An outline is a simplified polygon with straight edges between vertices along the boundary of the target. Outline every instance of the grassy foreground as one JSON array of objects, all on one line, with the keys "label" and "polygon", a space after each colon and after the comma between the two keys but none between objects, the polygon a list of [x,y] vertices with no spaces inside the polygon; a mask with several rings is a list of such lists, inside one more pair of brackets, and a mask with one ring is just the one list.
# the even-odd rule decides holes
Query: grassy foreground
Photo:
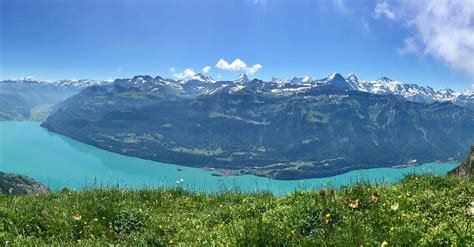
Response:
[{"label": "grassy foreground", "polygon": [[271,246],[290,245],[315,246],[398,246],[402,245],[431,246],[472,246],[474,242],[474,229],[469,211],[474,189],[473,183],[453,177],[410,176],[393,185],[378,185],[360,184],[335,190],[325,188],[318,191],[295,192],[286,196],[273,196],[268,193],[249,194],[236,192],[224,192],[213,195],[191,192],[178,188],[170,190],[161,189],[132,191],[126,190],[105,189],[76,192],[65,190],[61,192],[26,196],[0,195],[0,246],[31,246],[46,245],[50,246],[81,245],[107,246],[114,243],[123,246],[165,246],[169,245],[194,246],[207,245]]}]

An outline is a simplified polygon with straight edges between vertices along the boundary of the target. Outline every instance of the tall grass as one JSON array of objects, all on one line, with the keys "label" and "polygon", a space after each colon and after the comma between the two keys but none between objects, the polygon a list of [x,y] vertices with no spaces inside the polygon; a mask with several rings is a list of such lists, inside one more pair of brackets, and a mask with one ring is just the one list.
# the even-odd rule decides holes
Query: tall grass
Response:
[{"label": "tall grass", "polygon": [[230,191],[208,194],[190,191],[182,188],[133,190],[119,189],[95,189],[78,192],[68,190],[37,196],[0,195],[0,245],[17,246],[58,245],[86,245],[105,246],[111,244],[139,246],[194,245],[285,246],[292,245],[315,246],[400,246],[404,245],[433,246],[443,245],[472,246],[474,242],[472,220],[468,212],[474,189],[473,184],[453,177],[410,176],[395,184],[372,185],[367,183],[358,183],[335,190],[328,188],[306,191],[297,191],[284,196],[275,196],[270,193],[249,193]]}]

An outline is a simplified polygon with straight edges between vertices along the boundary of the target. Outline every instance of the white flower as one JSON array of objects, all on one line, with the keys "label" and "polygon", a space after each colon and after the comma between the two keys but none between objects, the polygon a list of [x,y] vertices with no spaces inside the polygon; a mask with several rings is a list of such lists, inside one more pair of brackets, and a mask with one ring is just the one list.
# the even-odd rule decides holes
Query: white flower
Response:
[{"label": "white flower", "polygon": [[395,211],[398,210],[399,206],[399,204],[398,203],[394,203],[391,207],[391,210]]}]

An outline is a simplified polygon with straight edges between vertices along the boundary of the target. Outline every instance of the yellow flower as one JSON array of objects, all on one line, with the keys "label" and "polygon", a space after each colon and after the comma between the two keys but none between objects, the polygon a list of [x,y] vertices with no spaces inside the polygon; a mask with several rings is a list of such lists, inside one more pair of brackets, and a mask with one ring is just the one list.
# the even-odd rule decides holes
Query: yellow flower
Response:
[{"label": "yellow flower", "polygon": [[388,242],[387,241],[383,241],[381,245],[381,247],[383,247],[388,246]]}]

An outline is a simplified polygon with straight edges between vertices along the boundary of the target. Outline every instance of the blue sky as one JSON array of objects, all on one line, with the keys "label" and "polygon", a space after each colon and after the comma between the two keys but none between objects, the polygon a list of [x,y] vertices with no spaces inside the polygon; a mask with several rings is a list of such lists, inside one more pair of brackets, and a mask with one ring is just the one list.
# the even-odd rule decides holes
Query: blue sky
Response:
[{"label": "blue sky", "polygon": [[[473,22],[461,23],[461,28],[467,29],[467,36],[459,37],[443,47],[443,35],[427,22],[412,22],[424,17],[433,19],[433,14],[423,12],[424,6],[406,6],[405,1],[349,0],[297,0],[293,1],[273,0],[216,0],[122,1],[118,0],[78,1],[29,0],[17,1],[1,0],[0,5],[0,39],[1,79],[29,76],[50,80],[69,78],[89,78],[93,79],[126,78],[139,74],[159,75],[172,78],[184,77],[201,72],[204,67],[210,67],[207,74],[217,79],[234,79],[243,71],[256,78],[269,79],[273,76],[284,78],[307,75],[316,78],[322,78],[333,72],[347,73],[354,72],[360,79],[374,79],[385,76],[405,82],[431,86],[437,89],[448,87],[458,90],[471,89],[474,68],[470,68],[474,48],[467,43]],[[463,4],[472,4],[471,0],[458,0]],[[429,40],[439,40],[439,44],[431,44]],[[459,22],[454,21],[455,27],[459,27]],[[467,16],[474,17],[470,11]]]}]

